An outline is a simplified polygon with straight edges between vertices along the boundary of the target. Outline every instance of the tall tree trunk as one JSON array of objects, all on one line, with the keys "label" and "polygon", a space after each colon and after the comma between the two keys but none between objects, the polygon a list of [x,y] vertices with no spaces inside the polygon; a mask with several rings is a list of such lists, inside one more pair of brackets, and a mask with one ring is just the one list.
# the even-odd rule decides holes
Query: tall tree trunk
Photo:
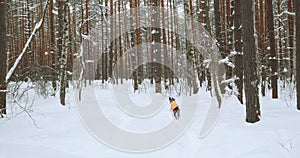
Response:
[{"label": "tall tree trunk", "polygon": [[118,29],[117,22],[119,22],[117,18],[117,2],[114,2],[114,14],[113,18],[115,19],[114,22],[114,29],[115,29],[114,33],[114,37],[113,42],[114,40],[114,47],[115,45],[114,50],[114,79],[116,84],[118,84],[119,77],[117,76],[119,76],[118,69],[119,69],[118,66],[118,59],[119,61],[118,52],[118,41],[119,39],[117,37],[118,32],[117,32],[119,28]]},{"label": "tall tree trunk", "polygon": [[215,31],[217,42],[217,46],[218,46],[221,53],[222,53],[225,51],[221,48],[223,48],[222,41],[222,37],[221,30],[222,32],[221,28],[222,30],[221,20],[220,5],[219,0],[214,0],[214,7],[215,23]]},{"label": "tall tree trunk", "polygon": [[[40,40],[40,46],[39,57],[40,55],[39,60],[39,65],[46,65],[45,58],[46,58],[45,53],[46,52],[45,45],[45,30],[44,26],[45,25],[41,26],[40,35],[41,33],[40,37],[41,35]],[[43,16],[43,0],[40,0],[40,14],[39,18],[41,19]]]},{"label": "tall tree trunk", "polygon": [[[288,34],[289,41],[288,39],[289,43],[288,45],[290,56],[290,81],[294,81],[293,80],[294,73],[293,75],[294,69],[294,19],[293,15],[288,14],[288,28],[289,36]],[[293,5],[293,0],[288,0],[288,12],[294,12]],[[299,0],[294,0],[297,1]],[[298,5],[297,7],[299,7]]]},{"label": "tall tree trunk", "polygon": [[246,121],[250,123],[254,123],[260,120],[260,106],[258,94],[258,79],[257,72],[255,47],[254,30],[253,12],[252,8],[253,4],[253,0],[242,0],[241,3],[242,17],[243,15],[242,21],[243,31],[243,48],[244,58],[248,60],[243,60],[244,69],[245,75],[245,89],[246,95],[245,93],[246,101]]},{"label": "tall tree trunk", "polygon": [[113,68],[113,63],[114,47],[114,23],[113,12],[114,14],[113,9],[114,9],[113,0],[110,0],[110,19],[109,17],[110,21],[110,38],[109,42],[110,40],[109,47],[109,59],[108,74],[110,78],[112,78]]},{"label": "tall tree trunk", "polygon": [[[207,30],[210,35],[211,33],[211,29],[209,13],[210,11],[210,1],[212,0],[202,1],[204,0],[199,0],[200,2],[200,12],[199,21],[203,26],[204,24],[205,29]],[[203,81],[204,82],[206,79],[207,77],[207,90],[211,90],[211,77],[209,69],[205,67],[206,66],[202,63],[201,64],[201,68],[202,70],[200,80],[200,87]],[[199,58],[200,62],[204,62],[203,61],[205,57],[203,55],[199,55]],[[217,1],[214,1],[214,5],[216,2]],[[217,11],[216,9],[215,11]]]},{"label": "tall tree trunk", "polygon": [[135,19],[136,23],[135,32],[135,37],[136,37],[135,41],[136,45],[135,44],[136,50],[135,48],[136,52],[137,66],[141,68],[138,72],[137,76],[138,84],[141,84],[143,80],[143,67],[141,66],[143,63],[143,58],[142,41],[142,32],[140,26],[140,0],[135,0],[135,15],[136,13]]},{"label": "tall tree trunk", "polygon": [[[163,56],[164,66],[169,66],[169,59],[167,45],[166,30],[167,28],[165,26],[165,15],[164,15],[166,7],[165,9],[164,4],[164,0],[161,0],[161,8],[162,30],[162,41],[163,45],[162,43],[163,49]],[[167,70],[163,68],[162,71],[163,71],[164,81],[165,89],[167,86],[166,82],[167,84],[168,75]]]},{"label": "tall tree trunk", "polygon": [[299,0],[295,0],[296,19],[296,76],[297,92],[297,109],[300,110],[300,2]]},{"label": "tall tree trunk", "polygon": [[[279,61],[278,59],[279,63],[279,71],[280,73],[283,72],[284,68],[283,55],[282,42],[283,38],[282,40],[282,29],[283,31],[282,27],[281,23],[282,23],[281,17],[278,17],[277,23],[277,27],[278,43],[278,53],[279,57],[278,55]],[[281,0],[277,0],[277,14],[280,15],[281,13]]]},{"label": "tall tree trunk", "polygon": [[60,103],[65,106],[67,80],[66,73],[67,66],[68,44],[68,36],[67,19],[67,15],[68,1],[60,0],[58,2],[58,12],[59,16],[58,23],[59,24],[58,35],[59,42],[58,43],[59,58],[60,78]]},{"label": "tall tree trunk", "polygon": [[[225,31],[225,26],[221,23],[225,23],[226,22],[221,20],[225,19],[223,15],[223,0],[221,0],[221,2],[220,4],[220,0],[214,0],[214,6],[215,24],[215,31],[217,43],[216,43],[218,47],[221,54],[222,58],[225,58],[226,57],[225,50],[225,38],[226,38],[224,33]],[[223,94],[225,91],[225,89],[221,88],[221,93]],[[227,75],[227,70],[228,68],[225,64],[225,69]],[[211,78],[208,78],[208,83],[210,79]],[[219,78],[219,80],[222,80],[222,78]],[[222,83],[221,86],[223,86]],[[210,85],[207,86],[210,87]]]},{"label": "tall tree trunk", "polygon": [[[121,14],[121,3],[123,3],[123,1],[121,2],[120,0],[118,3],[118,13],[119,17],[118,15],[119,25],[119,40],[118,38],[119,46],[119,55],[120,65],[118,71],[119,69],[119,75],[121,83],[122,85],[123,83],[123,79],[124,75],[122,74],[124,74],[123,70],[124,71],[123,67],[124,65],[123,49],[124,50],[122,47],[123,47],[122,42],[123,42],[122,40],[122,36],[121,36],[122,34],[121,15],[125,15],[123,14],[125,13]],[[123,7],[123,4],[122,5]]]},{"label": "tall tree trunk", "polygon": [[[191,34],[192,30],[190,26],[190,20],[189,15],[190,11],[189,7],[188,0],[184,0],[184,19],[185,39],[185,43],[186,49],[185,47],[186,53],[186,69],[184,70],[186,73],[187,86],[191,89],[192,85],[192,70],[191,72],[192,66],[193,54],[191,42],[188,40],[191,39]],[[190,94],[191,96],[191,93]]]},{"label": "tall tree trunk", "polygon": [[264,0],[260,0],[259,4],[260,8],[260,20],[259,24],[260,24],[259,30],[260,34],[259,36],[260,41],[258,41],[260,48],[260,53],[262,57],[261,60],[261,81],[261,92],[262,96],[265,96],[266,94],[266,72],[267,66],[265,58],[266,58],[265,51],[265,21],[264,14],[265,16],[264,8],[265,8],[263,4],[264,2]]},{"label": "tall tree trunk", "polygon": [[[21,37],[21,41],[20,48],[24,48],[26,40],[25,37],[25,18],[21,18],[21,27],[20,31]],[[27,58],[27,55],[24,55],[24,60],[22,60],[22,67],[26,67],[27,66],[27,62],[28,62],[26,58]],[[24,4],[22,4],[21,15],[24,16],[25,14],[25,9]],[[22,70],[20,68],[20,74]]]},{"label": "tall tree trunk", "polygon": [[[32,21],[30,11],[30,1],[28,0],[26,0],[25,5],[25,15],[26,13],[25,18],[26,16],[25,25],[25,36],[26,42],[29,38],[32,30],[31,29]],[[35,62],[34,54],[32,48],[32,43],[31,41],[27,49],[29,62],[30,62],[30,72],[31,70],[30,74],[32,74],[33,69]]]},{"label": "tall tree trunk", "polygon": [[[107,80],[107,62],[106,58],[107,60],[107,55],[106,50],[104,44],[105,46],[105,42],[104,40],[105,36],[104,29],[104,18],[105,20],[104,16],[106,16],[106,8],[104,11],[103,7],[101,7],[100,6],[101,18],[101,36],[102,34],[101,39],[101,48],[102,52],[101,53],[101,67],[102,67],[101,71],[101,75],[102,83]],[[100,5],[103,6],[104,1],[102,0],[99,1]],[[106,5],[106,0],[105,3]]]},{"label": "tall tree trunk", "polygon": [[210,0],[199,0],[200,9],[199,13],[200,15],[199,14],[199,19],[200,25],[201,23],[210,34],[211,32],[210,19],[209,15],[210,7]]},{"label": "tall tree trunk", "polygon": [[234,11],[235,13],[233,18],[234,22],[234,47],[237,54],[235,57],[235,67],[234,71],[235,75],[239,78],[235,82],[237,86],[238,90],[238,99],[242,105],[243,103],[243,63],[242,48],[242,44],[241,37],[242,39],[241,21],[242,17],[241,12],[241,7],[240,0],[235,0],[234,3]]},{"label": "tall tree trunk", "polygon": [[[73,31],[72,32],[72,27],[71,23],[72,21],[71,10],[70,6],[67,7],[67,12],[68,17],[67,20],[68,18],[67,22],[68,30],[68,40],[70,43],[71,44],[76,45],[75,41],[72,40],[75,39],[71,37],[75,36],[75,32],[76,34],[75,30]],[[72,73],[73,67],[73,47],[70,45],[68,45],[68,52],[67,57],[68,55],[67,59],[68,63],[67,61],[67,71]],[[71,80],[72,78],[73,77],[69,74],[71,73],[67,73],[67,80]],[[73,14],[76,14],[76,12],[73,12]],[[67,85],[68,87],[68,84]]]},{"label": "tall tree trunk", "polygon": [[[172,0],[169,0],[170,10],[170,29],[168,30],[172,30],[170,32],[170,47],[173,48],[174,48],[174,26],[173,13],[173,9]],[[174,70],[174,53],[175,52],[171,51],[171,55],[170,64],[171,69]],[[170,85],[174,85],[174,76],[172,76],[170,80]]]},{"label": "tall tree trunk", "polygon": [[[54,17],[53,13],[54,5],[53,0],[50,0],[49,13],[49,17],[50,28],[49,26],[50,32],[50,39],[51,61],[51,67],[53,71],[52,82],[52,86],[54,90],[55,92],[57,88],[56,81],[57,77],[56,70],[56,51],[55,45],[56,47],[55,40],[55,34],[54,21]],[[55,95],[55,94],[56,93],[52,94]]]},{"label": "tall tree trunk", "polygon": [[7,61],[6,42],[6,1],[4,0],[0,0],[0,41],[0,116],[2,116],[2,114],[6,114],[6,92],[7,84],[5,80],[7,72]]},{"label": "tall tree trunk", "polygon": [[[90,36],[90,21],[89,16],[90,18],[89,11],[89,0],[85,0],[85,31],[85,35]],[[90,86],[92,83],[93,77],[93,73],[92,68],[93,62],[87,62],[87,67],[88,67],[87,71],[88,71],[87,75],[89,76],[87,76],[89,83]],[[91,49],[90,45],[90,41],[88,39],[87,41],[87,60],[91,61],[92,59]]]},{"label": "tall tree trunk", "polygon": [[[129,1],[130,11],[130,26],[131,30],[130,37],[130,47],[132,50],[135,46],[136,48],[136,34],[135,32],[139,30],[136,30],[136,25],[134,25],[134,22],[136,17],[134,15],[134,7],[136,3],[136,0],[131,0]],[[133,84],[134,91],[138,90],[138,74],[134,71],[132,75],[133,79]],[[137,52],[131,53],[129,53],[130,59],[129,57],[129,61],[132,61],[133,70],[137,64],[137,60],[135,53]]]},{"label": "tall tree trunk", "polygon": [[[154,43],[154,46],[152,47],[151,54],[153,54],[153,61],[158,62],[156,63],[161,63],[161,30],[159,26],[160,26],[160,9],[159,11],[160,4],[160,0],[151,0],[151,6],[153,6],[153,10],[151,12],[151,19],[152,25],[150,26],[156,26],[151,28],[152,41],[150,42]],[[157,93],[161,93],[161,75],[156,75],[155,79],[154,77],[155,83],[155,92]],[[151,74],[162,74],[162,69],[160,66],[156,66]]]},{"label": "tall tree trunk", "polygon": [[[192,81],[193,94],[194,94],[198,93],[199,89],[198,85],[197,80],[196,74],[200,74],[200,69],[198,60],[198,56],[199,52],[197,51],[196,50],[194,46],[192,44],[192,48],[191,50],[193,54],[192,57],[193,58],[192,63],[191,69]],[[190,18],[191,26],[190,26],[192,30],[191,33],[192,33],[191,36],[192,43],[194,43],[196,38],[195,36],[196,36],[194,31],[195,31],[194,14],[193,4],[192,0],[189,0],[189,4]]]},{"label": "tall tree trunk", "polygon": [[277,77],[278,79],[277,70],[277,64],[278,66],[276,53],[275,46],[275,41],[274,24],[274,17],[273,13],[272,0],[266,0],[267,10],[267,14],[268,28],[269,34],[270,50],[270,54],[271,62],[270,60],[271,68],[271,78],[272,94],[272,98],[278,98],[278,92]]},{"label": "tall tree trunk", "polygon": [[[233,12],[233,8],[230,6],[232,5],[231,0],[226,0],[226,23],[227,21],[226,29],[225,34],[226,32],[226,51],[227,57],[232,52],[233,48],[233,20],[232,16]],[[232,78],[233,72],[233,68],[229,66],[226,68],[228,68],[226,73],[227,79],[228,79]],[[231,57],[230,60],[231,62]],[[230,86],[229,84],[228,86]]]}]

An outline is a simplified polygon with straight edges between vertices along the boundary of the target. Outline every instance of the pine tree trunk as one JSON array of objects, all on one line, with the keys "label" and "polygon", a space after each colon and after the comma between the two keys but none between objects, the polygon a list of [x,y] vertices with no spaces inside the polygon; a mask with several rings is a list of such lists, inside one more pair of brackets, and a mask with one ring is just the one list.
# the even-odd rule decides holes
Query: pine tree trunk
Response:
[{"label": "pine tree trunk", "polygon": [[0,117],[2,117],[2,114],[6,114],[6,92],[7,84],[5,80],[7,72],[7,62],[6,41],[6,1],[4,0],[0,0],[0,41]]},{"label": "pine tree trunk", "polygon": [[65,106],[66,94],[67,79],[66,72],[67,67],[68,43],[68,36],[67,19],[67,15],[68,1],[59,0],[58,3],[58,11],[59,15],[58,24],[59,24],[58,35],[59,42],[58,43],[59,58],[60,78],[60,103]]},{"label": "pine tree trunk", "polygon": [[[21,43],[20,47],[23,48],[24,48],[26,40],[25,31],[25,18],[21,18],[21,28],[20,32],[21,36]],[[22,63],[23,68],[27,67],[28,63],[28,58],[27,56],[29,55],[24,55],[24,59]],[[23,16],[25,16],[25,9],[24,5],[22,5],[21,14]]]},{"label": "pine tree trunk", "polygon": [[[31,29],[32,22],[30,8],[30,1],[28,0],[26,0],[25,7],[25,15],[26,13],[25,18],[26,16],[25,25],[25,36],[26,42],[29,38],[32,30]],[[31,41],[27,49],[29,61],[30,62],[29,66],[30,64],[30,75],[32,74],[33,70],[33,69],[35,62],[34,54],[32,48],[32,43]]]},{"label": "pine tree trunk", "polygon": [[167,84],[168,75],[167,71],[169,70],[164,69],[165,66],[169,67],[169,60],[167,46],[166,30],[165,21],[165,17],[164,13],[166,8],[164,6],[164,0],[161,0],[161,8],[162,30],[162,39],[163,55],[164,67],[162,69],[164,80],[165,89],[167,87],[166,82]]},{"label": "pine tree trunk", "polygon": [[[226,0],[226,21],[227,23],[225,32],[226,34],[226,51],[227,57],[232,52],[233,48],[233,32],[232,28],[233,24],[233,17],[232,19],[233,10],[231,6],[231,0]],[[233,68],[229,66],[228,66],[226,74],[228,80],[229,79],[233,77]],[[230,61],[231,63],[231,59],[230,57]],[[230,86],[232,88],[229,84],[228,86]]]},{"label": "pine tree trunk", "polygon": [[114,25],[113,11],[114,7],[113,6],[113,0],[110,0],[110,18],[109,16],[110,24],[110,29],[109,33],[110,32],[109,49],[109,60],[108,65],[109,63],[108,68],[108,77],[112,78],[113,68],[113,58],[114,48],[113,50],[114,46],[114,27],[113,23]]},{"label": "pine tree trunk", "polygon": [[[283,72],[284,68],[283,56],[282,41],[282,30],[284,30],[280,27],[282,27],[281,23],[282,20],[279,16],[277,22],[277,27],[278,43],[278,49],[279,61],[278,59],[279,63],[279,71],[280,73]],[[277,0],[277,14],[280,15],[281,13],[281,0]]]},{"label": "pine tree trunk", "polygon": [[[71,9],[69,5],[67,10],[68,18],[67,19],[68,23],[67,21],[68,31],[68,40],[70,43],[68,46],[68,52],[67,57],[68,55],[67,59],[68,63],[67,61],[67,71],[70,72],[74,71],[73,70],[73,48],[70,44],[76,45],[76,43],[74,42],[72,37],[75,35],[75,29],[72,33],[71,21],[72,23]],[[72,77],[68,72],[67,77],[67,80],[71,80],[72,78]],[[76,12],[72,13],[75,14],[75,13]],[[68,83],[67,86],[68,88]],[[74,31],[74,35],[73,33]]]},{"label": "pine tree trunk", "polygon": [[[294,70],[294,19],[293,15],[290,15],[289,13],[288,18],[288,30],[289,34],[288,39],[289,37],[289,42],[288,46],[290,55],[290,80],[292,83],[293,79],[294,73],[293,74]],[[293,0],[288,0],[288,11],[290,12],[294,12],[293,5]],[[297,1],[299,0],[294,0]],[[297,7],[299,7],[298,5]]]},{"label": "pine tree trunk", "polygon": [[[174,48],[174,23],[173,16],[174,12],[173,14],[173,9],[172,0],[169,0],[170,4],[169,2],[170,8],[170,30],[173,30],[170,33],[170,47],[173,48]],[[171,51],[171,55],[170,64],[172,70],[174,70],[174,53],[175,52]],[[174,76],[172,76],[170,80],[170,85],[174,85]]]},{"label": "pine tree trunk", "polygon": [[296,22],[296,78],[297,94],[297,109],[300,110],[300,1],[298,0],[295,1]]},{"label": "pine tree trunk", "polygon": [[[51,54],[50,52],[51,56],[51,67],[53,71],[52,78],[52,86],[55,92],[57,88],[56,81],[57,77],[56,72],[56,59],[55,42],[55,36],[54,19],[53,11],[54,7],[53,0],[50,0],[49,13],[49,15],[50,19],[49,17],[50,28],[49,26],[50,32],[50,46]],[[55,94],[56,93],[52,94],[55,95]]]},{"label": "pine tree trunk", "polygon": [[266,94],[266,70],[267,66],[265,58],[266,58],[265,51],[265,26],[264,28],[265,20],[265,16],[263,1],[265,0],[260,0],[259,4],[260,8],[260,23],[259,21],[260,27],[259,26],[260,30],[259,28],[260,33],[259,38],[260,36],[260,41],[258,41],[258,42],[260,46],[260,53],[262,57],[261,58],[261,81],[261,92],[262,96],[265,96]]},{"label": "pine tree trunk", "polygon": [[[160,0],[151,0],[151,6],[153,6],[153,9],[151,15],[152,25],[150,26],[157,26],[151,28],[152,38],[152,44],[153,42],[155,43],[153,47],[152,46],[151,54],[153,54],[153,61],[155,61],[157,63],[161,63],[161,29],[155,27],[160,26],[160,9],[159,11],[160,4]],[[161,93],[161,75],[157,75],[154,77],[155,83],[155,93]],[[156,74],[162,74],[162,69],[160,66],[156,66],[151,74],[153,75]],[[154,12],[155,10],[155,14]]]},{"label": "pine tree trunk", "polygon": [[222,53],[225,51],[221,48],[223,48],[222,41],[222,37],[221,30],[222,32],[221,28],[222,30],[221,20],[220,5],[219,0],[214,0],[214,7],[215,23],[215,31],[217,42],[217,46],[218,46],[221,53]]},{"label": "pine tree trunk", "polygon": [[136,31],[136,36],[136,48],[137,66],[141,68],[138,71],[137,78],[138,84],[141,84],[143,80],[143,66],[141,66],[143,63],[143,52],[142,47],[142,32],[140,26],[140,0],[135,0],[135,11],[136,17],[135,15],[136,25],[135,29]]},{"label": "pine tree trunk", "polygon": [[273,13],[272,0],[266,0],[267,10],[267,14],[268,28],[269,34],[270,50],[270,54],[271,62],[270,60],[271,68],[271,78],[272,94],[272,98],[278,98],[278,94],[277,73],[277,64],[278,66],[276,53],[275,46],[275,41],[274,24],[274,17]]},{"label": "pine tree trunk", "polygon": [[[200,69],[198,65],[199,65],[198,60],[198,56],[199,52],[197,51],[196,50],[194,45],[192,45],[191,46],[192,56],[192,60],[191,64],[192,64],[190,69],[191,71],[192,82],[193,94],[194,94],[198,93],[199,89],[197,81],[197,77],[196,74],[200,74]],[[197,38],[194,36],[196,36],[195,31],[194,14],[193,4],[192,0],[189,0],[190,23],[190,27],[192,31],[191,32],[191,40],[192,44],[194,44],[194,43]]]},{"label": "pine tree trunk", "polygon": [[[122,35],[121,37],[122,33],[121,19],[121,3],[124,3],[122,2],[124,1],[120,2],[119,0],[118,5],[118,10],[119,18],[118,16],[119,24],[119,40],[118,38],[119,42],[118,40],[119,44],[119,58],[118,60],[120,61],[120,65],[118,71],[119,69],[119,75],[121,82],[121,84],[123,84],[124,72],[123,73],[124,69],[123,67],[124,65],[124,59],[123,50],[125,50],[121,47],[123,47],[122,42],[123,42],[122,39]],[[124,13],[122,14],[123,16],[124,14]],[[123,7],[123,4],[122,5]]]},{"label": "pine tree trunk", "polygon": [[242,44],[241,37],[242,39],[241,22],[242,17],[241,13],[241,9],[240,0],[235,0],[234,3],[234,11],[235,13],[233,18],[234,22],[234,47],[237,54],[235,57],[235,67],[234,72],[235,74],[239,79],[234,82],[236,83],[238,90],[238,96],[237,96],[241,104],[243,104],[243,63],[242,48]]},{"label": "pine tree trunk", "polygon": [[[45,53],[46,52],[45,45],[45,30],[44,26],[45,25],[41,26],[40,35],[41,33],[40,38],[40,46],[39,57],[40,55],[39,60],[39,65],[46,65],[45,58],[46,58]],[[40,0],[40,18],[39,16],[40,20],[43,16],[43,0]]]},{"label": "pine tree trunk", "polygon": [[252,8],[253,4],[253,0],[242,0],[241,3],[242,17],[243,15],[242,21],[243,31],[243,48],[244,58],[248,60],[243,60],[243,63],[245,75],[245,83],[246,111],[246,122],[253,123],[254,123],[260,120],[260,106],[258,94],[258,79],[257,72],[255,47],[254,30],[253,12],[251,8]]}]

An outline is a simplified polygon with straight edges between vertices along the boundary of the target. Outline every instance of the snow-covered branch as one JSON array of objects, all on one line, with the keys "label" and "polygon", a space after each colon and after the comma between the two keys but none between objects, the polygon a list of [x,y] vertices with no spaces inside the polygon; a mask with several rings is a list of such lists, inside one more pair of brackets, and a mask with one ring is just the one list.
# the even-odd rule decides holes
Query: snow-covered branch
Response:
[{"label": "snow-covered branch", "polygon": [[43,10],[43,16],[40,20],[35,26],[33,31],[32,32],[25,45],[22,51],[16,60],[13,66],[11,67],[6,76],[6,80],[4,81],[8,82],[8,81],[12,75],[16,68],[20,62],[23,56],[26,52],[26,51],[29,46],[29,45],[36,33],[41,27],[43,25],[46,13],[47,12],[48,0],[47,0]]},{"label": "snow-covered branch", "polygon": [[286,10],[284,11],[279,14],[278,14],[274,16],[280,17],[284,15],[285,14],[292,15],[290,16],[295,16],[295,12],[290,12]]}]

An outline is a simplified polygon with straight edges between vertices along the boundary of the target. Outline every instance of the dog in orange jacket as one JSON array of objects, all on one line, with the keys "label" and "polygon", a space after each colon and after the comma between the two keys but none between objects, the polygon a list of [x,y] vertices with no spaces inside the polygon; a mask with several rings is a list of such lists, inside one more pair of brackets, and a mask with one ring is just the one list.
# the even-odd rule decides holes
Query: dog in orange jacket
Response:
[{"label": "dog in orange jacket", "polygon": [[175,119],[178,120],[180,116],[180,111],[179,106],[176,102],[174,98],[169,97],[169,100],[171,105],[171,109],[173,112]]}]

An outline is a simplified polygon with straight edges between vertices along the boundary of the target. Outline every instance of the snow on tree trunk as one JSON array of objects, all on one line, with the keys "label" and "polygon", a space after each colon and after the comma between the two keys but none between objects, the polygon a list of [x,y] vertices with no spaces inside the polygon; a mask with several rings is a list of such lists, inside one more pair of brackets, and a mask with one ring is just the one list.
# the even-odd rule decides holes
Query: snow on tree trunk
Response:
[{"label": "snow on tree trunk", "polygon": [[253,6],[253,0],[242,0],[241,3],[242,16],[243,16],[242,20],[243,32],[243,46],[244,60],[243,61],[245,77],[245,86],[246,108],[246,121],[250,123],[254,123],[260,120],[260,106],[258,94],[258,78],[257,73],[256,58],[255,47],[254,30],[253,11],[251,6]]},{"label": "snow on tree trunk", "polygon": [[65,101],[66,97],[65,98],[66,92],[67,79],[66,76],[67,60],[68,50],[68,40],[67,21],[67,15],[68,1],[59,0],[58,3],[58,22],[59,26],[58,33],[58,44],[59,58],[59,62],[60,86],[60,103],[63,105],[65,105]]}]

